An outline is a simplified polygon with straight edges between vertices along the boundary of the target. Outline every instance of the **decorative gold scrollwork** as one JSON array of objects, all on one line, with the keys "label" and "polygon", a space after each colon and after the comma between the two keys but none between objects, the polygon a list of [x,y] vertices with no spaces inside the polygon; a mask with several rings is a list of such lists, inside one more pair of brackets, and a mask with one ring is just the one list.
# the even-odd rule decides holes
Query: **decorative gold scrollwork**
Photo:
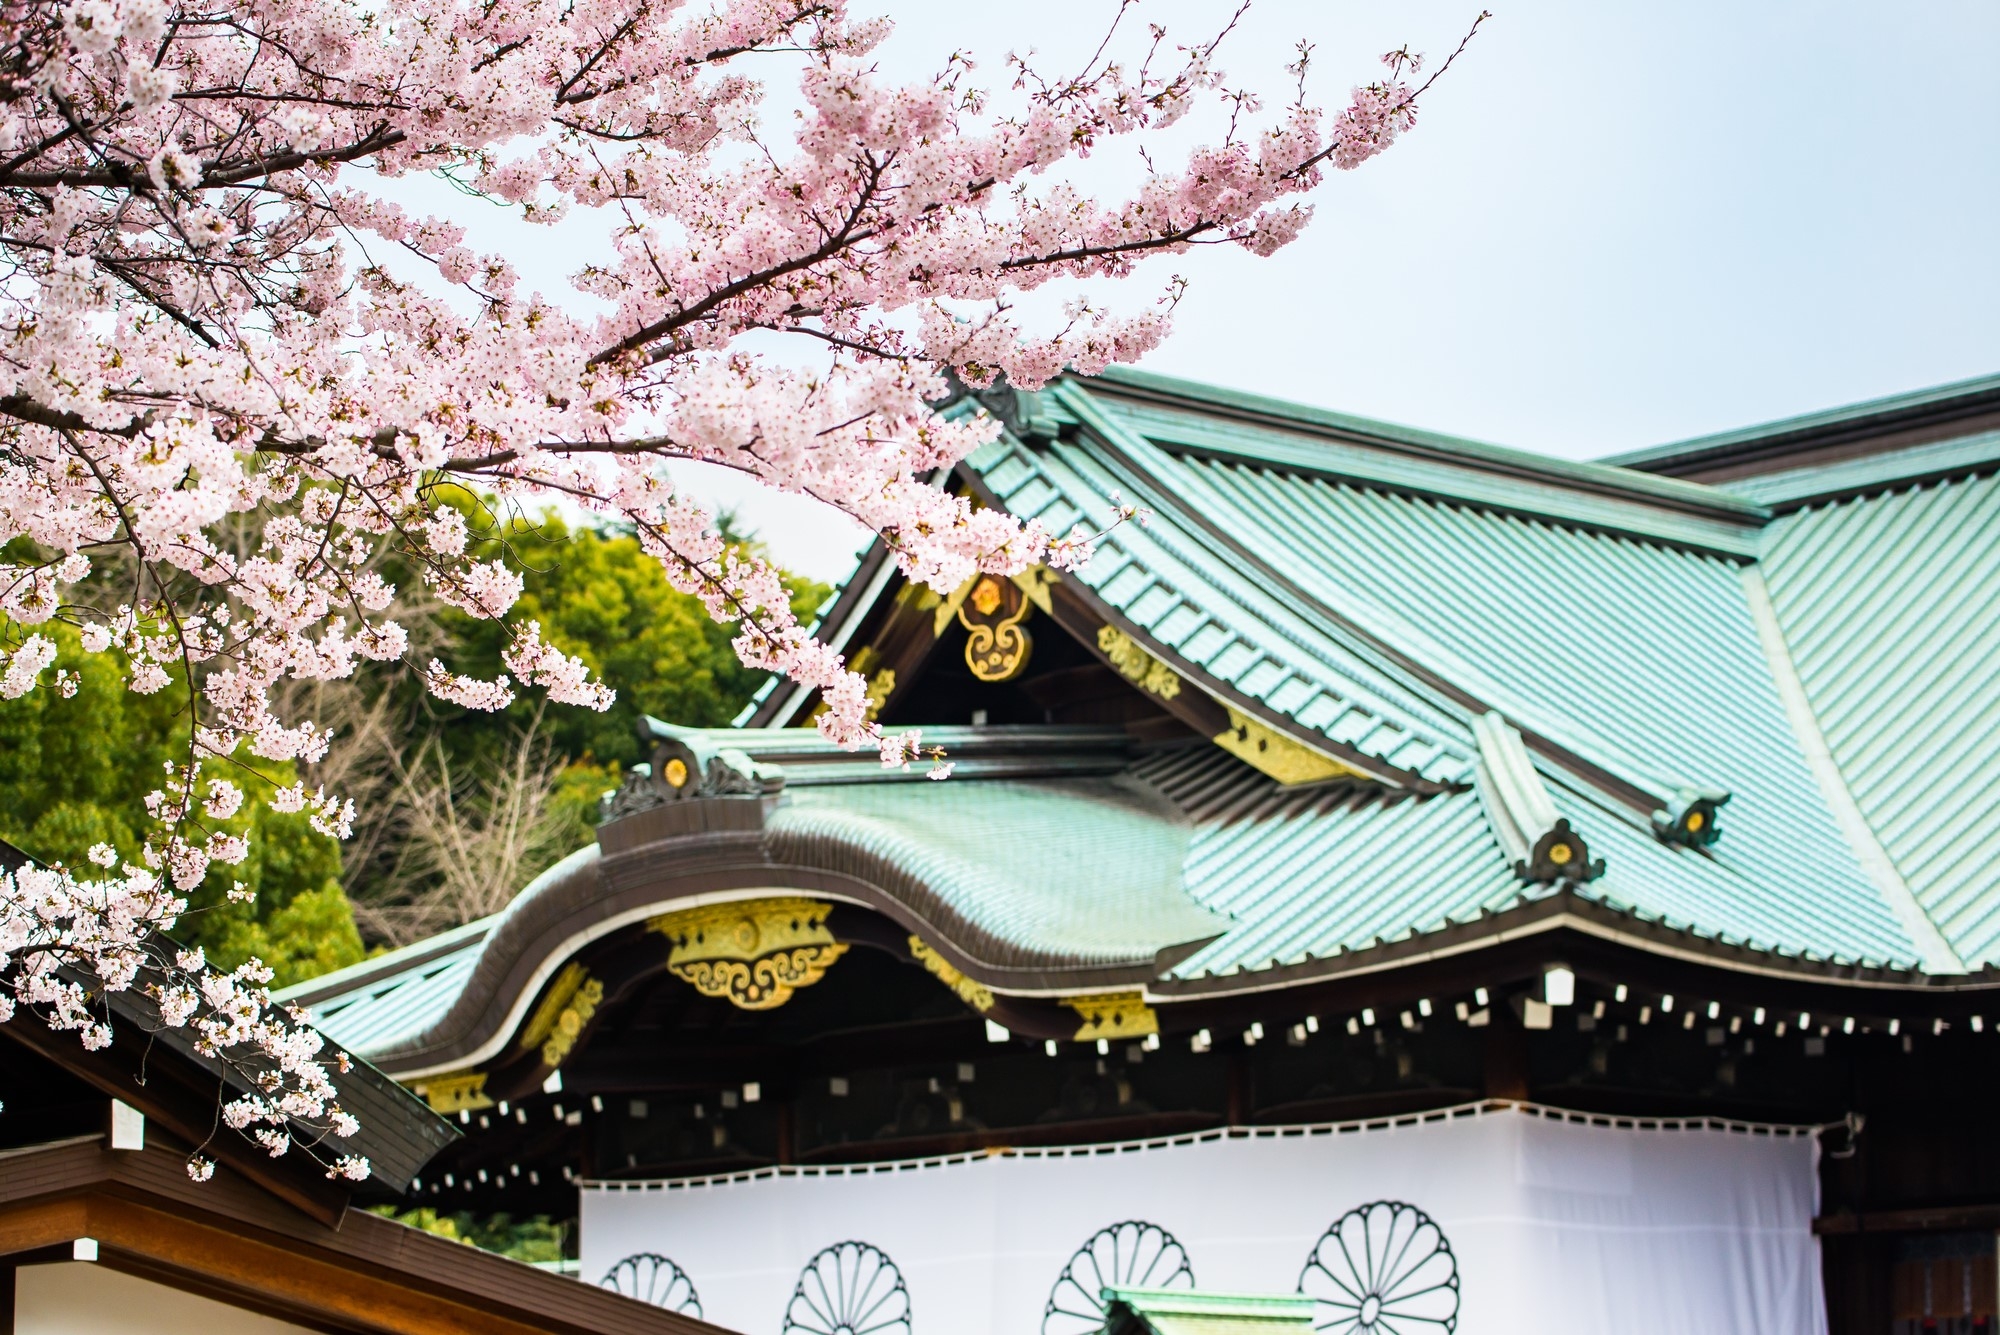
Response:
[{"label": "decorative gold scrollwork", "polygon": [[875,722],[896,688],[896,671],[892,668],[884,667],[873,673],[867,680],[865,696],[867,704],[865,716],[868,722]]},{"label": "decorative gold scrollwork", "polygon": [[1073,1037],[1078,1041],[1142,1037],[1159,1032],[1157,1013],[1144,1002],[1143,992],[1136,991],[1070,996],[1062,999],[1062,1003],[1078,1013],[1083,1022]]},{"label": "decorative gold scrollwork", "polygon": [[425,1098],[432,1110],[441,1115],[449,1115],[463,1111],[475,1111],[494,1106],[494,1100],[485,1093],[486,1072],[460,1072],[434,1077],[414,1087],[414,1091]]},{"label": "decorative gold scrollwork", "polygon": [[588,975],[582,965],[571,961],[558,974],[522,1031],[520,1041],[521,1050],[526,1051],[540,1046],[553,1030],[556,1020]]},{"label": "decorative gold scrollwork", "polygon": [[602,981],[595,978],[586,978],[556,1019],[552,1030],[541,1049],[543,1063],[552,1068],[559,1067],[573,1049],[581,1033],[602,1001],[604,989]]},{"label": "decorative gold scrollwork", "polygon": [[909,935],[908,942],[913,957],[922,963],[928,971],[949,987],[969,1006],[982,1013],[991,1009],[994,1003],[994,995],[990,989],[966,976],[915,935]]},{"label": "decorative gold scrollwork", "polygon": [[667,969],[708,996],[725,999],[745,1010],[767,1010],[783,1005],[796,989],[816,983],[847,949],[824,925],[832,905],[801,897],[712,905],[651,918],[647,926],[671,941]]},{"label": "decorative gold scrollwork", "polygon": [[1141,689],[1164,699],[1174,699],[1181,691],[1181,680],[1173,670],[1152,655],[1128,635],[1110,625],[1104,625],[1097,633],[1097,645],[1118,672]]},{"label": "decorative gold scrollwork", "polygon": [[559,1067],[574,1048],[577,1040],[603,1000],[604,988],[602,981],[592,977],[581,965],[571,961],[558,975],[522,1032],[521,1047],[524,1052],[540,1046],[543,1063],[552,1068]]},{"label": "decorative gold scrollwork", "polygon": [[1032,638],[1021,624],[1034,608],[1027,595],[1014,581],[990,574],[977,576],[965,599],[957,608],[957,618],[968,632],[964,659],[975,677],[983,682],[1004,682],[1017,676],[1025,669],[1032,647]]},{"label": "decorative gold scrollwork", "polygon": [[1229,706],[1230,727],[1212,739],[1220,746],[1260,771],[1284,784],[1320,782],[1343,778],[1366,778],[1360,772],[1299,742],[1259,720]]}]

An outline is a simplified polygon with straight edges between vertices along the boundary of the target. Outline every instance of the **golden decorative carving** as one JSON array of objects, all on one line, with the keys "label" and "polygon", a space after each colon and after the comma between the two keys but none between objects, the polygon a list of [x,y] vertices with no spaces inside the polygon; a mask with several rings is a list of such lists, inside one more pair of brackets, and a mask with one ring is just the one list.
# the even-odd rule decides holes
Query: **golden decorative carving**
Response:
[{"label": "golden decorative carving", "polygon": [[1073,1037],[1078,1041],[1142,1037],[1159,1032],[1156,1012],[1144,1003],[1143,992],[1134,991],[1064,997],[1061,1003],[1077,1011],[1083,1022]]},{"label": "golden decorative carving", "polygon": [[1061,578],[1045,565],[1038,565],[1013,576],[1013,581],[1023,592],[1034,606],[1046,615],[1054,616],[1050,590]]},{"label": "golden decorative carving", "polygon": [[650,920],[647,927],[671,941],[668,969],[706,995],[722,998],[745,1010],[767,1010],[783,1005],[796,989],[816,983],[849,947],[837,941],[824,924],[832,905],[804,898],[784,898],[715,905],[661,915]]},{"label": "golden decorative carving", "polygon": [[1213,739],[1221,747],[1283,784],[1300,784],[1342,778],[1366,778],[1362,773],[1304,744],[1233,707],[1227,707],[1231,726]]},{"label": "golden decorative carving", "polygon": [[896,674],[894,669],[885,667],[877,671],[868,679],[865,697],[867,704],[865,718],[870,722],[875,722],[896,686]]},{"label": "golden decorative carving", "polygon": [[[934,608],[934,637],[941,637],[973,592],[993,577],[976,573],[964,581],[946,598],[932,593],[928,600],[918,602],[919,609]],[[1012,582],[1026,597],[1031,605],[1048,615],[1053,616],[1053,606],[1049,591],[1061,578],[1046,566],[1037,565],[1010,577]]]},{"label": "golden decorative carving", "polygon": [[521,1051],[531,1050],[541,1045],[553,1030],[558,1017],[589,975],[582,965],[571,961],[562,969],[550,985],[547,992],[523,1028],[520,1040]]},{"label": "golden decorative carving", "polygon": [[414,1087],[414,1091],[425,1098],[432,1110],[441,1115],[449,1115],[464,1111],[475,1111],[494,1106],[494,1100],[485,1093],[486,1072],[462,1072],[432,1078]]},{"label": "golden decorative carving", "polygon": [[996,579],[989,575],[978,579],[968,599],[975,611],[984,616],[991,616],[1000,606],[1002,598]]},{"label": "golden decorative carving", "polygon": [[957,994],[960,999],[975,1010],[984,1013],[994,1005],[994,995],[989,988],[967,977],[915,935],[909,935],[908,942],[912,955],[932,974]]},{"label": "golden decorative carving", "polygon": [[955,615],[969,633],[964,652],[966,664],[979,681],[994,683],[1011,680],[1025,669],[1033,646],[1031,635],[1020,625],[1034,608],[1025,591],[1013,581],[992,575],[980,575]]},{"label": "golden decorative carving", "polygon": [[1123,676],[1141,689],[1165,699],[1175,698],[1181,690],[1181,680],[1175,672],[1151,654],[1128,635],[1110,625],[1104,625],[1097,633],[1098,647]]},{"label": "golden decorative carving", "polygon": [[603,1000],[604,987],[601,980],[585,976],[565,1005],[556,1016],[541,1050],[542,1062],[550,1068],[559,1067],[573,1049],[581,1033]]}]

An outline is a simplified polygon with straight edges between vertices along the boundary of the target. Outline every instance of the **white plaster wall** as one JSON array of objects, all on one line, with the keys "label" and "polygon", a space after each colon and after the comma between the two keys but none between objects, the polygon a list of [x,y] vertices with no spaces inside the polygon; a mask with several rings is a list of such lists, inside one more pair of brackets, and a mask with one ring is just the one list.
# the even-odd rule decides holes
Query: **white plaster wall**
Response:
[{"label": "white plaster wall", "polygon": [[17,1271],[14,1330],[17,1335],[310,1335],[308,1329],[84,1261],[24,1266]]}]

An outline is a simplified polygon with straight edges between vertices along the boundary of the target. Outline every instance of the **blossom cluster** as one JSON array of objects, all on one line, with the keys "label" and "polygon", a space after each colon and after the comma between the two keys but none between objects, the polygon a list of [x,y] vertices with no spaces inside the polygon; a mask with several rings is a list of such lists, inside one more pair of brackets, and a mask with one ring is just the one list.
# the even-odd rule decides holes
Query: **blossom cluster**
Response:
[{"label": "blossom cluster", "polygon": [[[920,748],[873,723],[863,681],[794,619],[777,570],[723,540],[710,510],[671,485],[666,462],[703,460],[839,507],[882,535],[906,577],[947,592],[971,576],[1084,560],[1091,540],[978,507],[937,480],[999,429],[988,416],[939,413],[953,382],[1034,389],[1058,374],[1135,360],[1167,335],[1173,297],[1127,315],[1077,302],[1057,329],[1029,329],[1014,312],[1019,296],[1054,282],[1127,277],[1144,258],[1220,243],[1267,255],[1297,236],[1324,166],[1357,167],[1408,129],[1419,93],[1406,55],[1332,117],[1300,99],[1267,125],[1215,68],[1216,44],[1153,47],[1134,65],[1100,51],[1081,72],[1053,80],[1016,61],[1010,90],[982,90],[962,57],[932,80],[895,84],[869,58],[889,25],[850,15],[843,0],[294,0],[9,0],[0,70],[0,597],[0,697],[76,685],[38,624],[70,621],[88,652],[115,655],[130,690],[187,692],[187,755],[153,796],[148,866],[180,891],[247,852],[241,839],[203,832],[233,802],[214,775],[224,765],[321,759],[328,732],[280,708],[285,683],[336,680],[410,653],[385,555],[452,607],[508,625],[507,675],[479,680],[435,659],[410,665],[434,695],[469,709],[504,709],[522,688],[601,710],[612,694],[534,625],[509,622],[522,579],[474,543],[453,497],[521,511],[560,501],[634,530],[671,584],[735,627],[740,657],[819,691],[824,735],[902,765]],[[592,210],[607,221],[613,257],[573,276],[601,315],[524,290],[506,256],[474,253],[461,226],[385,199],[383,180],[428,171],[538,223]],[[1207,98],[1229,109],[1226,133],[1111,199],[1089,198],[1054,169],[1117,138],[1147,146]],[[803,107],[790,134],[775,138],[756,118],[765,66],[798,68]],[[90,968],[120,972],[133,939],[69,916]],[[342,798],[295,788],[280,803],[338,834],[352,817]],[[146,927],[164,926],[168,891],[148,879]],[[50,981],[38,1004],[67,1023],[81,1016]],[[812,359],[770,353],[771,339],[814,350]],[[288,1116],[281,1098],[242,1116]]]},{"label": "blossom cluster", "polygon": [[[142,866],[127,865],[116,875],[116,853],[100,844],[90,857],[107,875],[83,880],[65,870],[27,864],[0,874],[0,1023],[24,1007],[52,1030],[77,1032],[85,1049],[101,1050],[113,1043],[109,995],[129,992],[149,1003],[159,1025],[189,1032],[196,1052],[222,1067],[245,1092],[222,1109],[223,1122],[275,1156],[301,1144],[334,1177],[358,1180],[369,1175],[366,1157],[338,1151],[337,1144],[359,1132],[359,1122],[339,1104],[332,1073],[348,1069],[345,1054],[326,1054],[324,1038],[299,1014],[275,1006],[266,988],[272,972],[254,960],[226,973],[210,968],[201,951],[173,949],[161,936],[187,906],[160,876]],[[214,1167],[202,1146],[189,1159],[190,1176],[205,1181]]]}]

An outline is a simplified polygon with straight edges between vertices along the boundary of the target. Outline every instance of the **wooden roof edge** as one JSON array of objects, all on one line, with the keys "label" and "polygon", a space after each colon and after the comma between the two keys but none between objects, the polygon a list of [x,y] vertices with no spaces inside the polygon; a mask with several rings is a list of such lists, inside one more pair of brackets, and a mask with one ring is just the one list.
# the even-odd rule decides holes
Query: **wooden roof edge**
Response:
[{"label": "wooden roof edge", "polygon": [[1870,453],[1869,444],[1879,441],[1881,450],[1904,448],[1908,433],[1930,429],[1949,435],[1953,424],[2000,413],[2000,375],[1988,375],[1610,456],[1599,462],[1605,465],[1671,477],[1690,478],[1722,474],[1745,476],[1787,469],[1801,456],[1822,454],[1845,446],[1849,455]]},{"label": "wooden roof edge", "polygon": [[331,1315],[346,1328],[425,1335],[470,1329],[557,1335],[712,1335],[722,1329],[366,1212],[350,1211],[333,1226],[314,1220],[225,1168],[207,1183],[192,1183],[183,1168],[185,1150],[168,1138],[150,1136],[145,1151],[112,1151],[99,1142],[58,1142],[14,1155],[0,1181],[0,1254],[22,1254],[87,1236],[100,1243],[100,1261],[184,1287],[323,1322]]},{"label": "wooden roof edge", "polygon": [[1794,952],[1741,944],[1666,923],[1593,899],[1567,884],[1552,894],[1518,900],[1507,907],[1372,945],[1292,962],[1199,977],[1162,978],[1146,986],[1148,1002],[1158,1004],[1279,991],[1393,971],[1509,944],[1531,936],[1568,930],[1649,955],[1780,983],[1831,986],[1859,994],[1969,1002],[1979,998],[2000,998],[2000,969],[1989,966],[1963,974],[1930,973],[1914,968],[1821,959]]}]

